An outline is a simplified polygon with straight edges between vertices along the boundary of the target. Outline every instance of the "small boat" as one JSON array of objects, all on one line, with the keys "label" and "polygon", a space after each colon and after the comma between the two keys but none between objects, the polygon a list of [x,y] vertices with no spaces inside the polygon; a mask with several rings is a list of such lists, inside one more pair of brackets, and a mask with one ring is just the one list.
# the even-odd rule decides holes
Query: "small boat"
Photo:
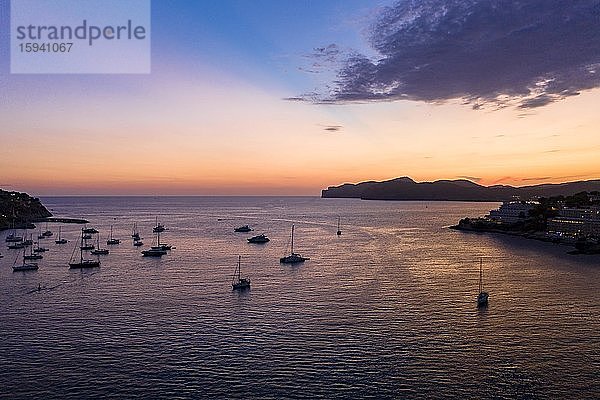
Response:
[{"label": "small boat", "polygon": [[113,227],[111,224],[110,231],[110,236],[108,240],[107,241],[107,245],[115,245],[120,244],[120,240],[113,237]]},{"label": "small boat", "polygon": [[66,244],[67,242],[67,240],[61,237],[61,228],[59,225],[58,239],[54,242],[57,244]]},{"label": "small boat", "polygon": [[167,254],[167,251],[161,249],[157,247],[151,247],[150,249],[146,250],[145,250],[141,252],[144,257],[162,257],[162,256]]},{"label": "small boat", "polygon": [[280,258],[280,263],[289,264],[294,264],[303,262],[307,260],[309,260],[309,258],[302,257],[300,254],[294,253],[294,225],[292,225],[291,232],[291,250],[290,255],[285,256]]},{"label": "small boat", "polygon": [[37,246],[34,250],[33,248],[33,252],[38,253],[43,253],[47,251],[49,251],[49,249],[42,247],[40,247],[40,243],[38,240],[37,245]]},{"label": "small boat", "polygon": [[269,242],[270,240],[265,234],[261,234],[256,236],[246,239],[249,243],[253,243],[260,244]]},{"label": "small boat", "polygon": [[250,289],[250,279],[248,278],[242,278],[241,275],[241,256],[239,256],[237,266],[233,277],[232,286],[233,290],[237,290],[241,291]]},{"label": "small boat", "polygon": [[96,247],[92,244],[87,243],[89,242],[87,241],[91,239],[91,234],[87,233],[86,232],[86,228],[82,229],[81,244],[80,249],[83,251],[92,250]]},{"label": "small boat", "polygon": [[337,230],[337,234],[338,236],[342,234],[342,232],[340,228],[340,217],[338,217]]},{"label": "small boat", "polygon": [[24,238],[21,236],[17,236],[16,231],[15,223],[16,217],[13,205],[12,213],[11,228],[12,232],[8,235],[6,236],[5,241],[5,242],[10,243],[22,242]]},{"label": "small boat", "polygon": [[53,236],[53,232],[48,229],[48,224],[46,221],[46,230],[41,234],[45,237],[49,237]]},{"label": "small boat", "polygon": [[[79,244],[79,239],[75,246],[69,262],[69,267],[72,269],[81,269],[96,268],[100,267],[100,261],[98,257],[96,260],[90,259],[84,259],[84,247],[88,247],[90,246],[84,243],[88,240],[83,239],[84,233],[84,229],[82,229],[82,237],[81,241],[83,245],[79,246],[80,250],[80,256],[78,260],[74,256],[77,248],[77,244]],[[93,250],[93,244],[92,247]]]},{"label": "small boat", "polygon": [[28,240],[27,237],[27,233],[26,235],[27,229],[25,232],[25,237],[24,235],[25,240],[22,242],[24,246],[31,246],[33,245],[33,241],[32,236],[31,234]]},{"label": "small boat", "polygon": [[46,237],[41,231],[40,229],[40,232],[37,237],[38,240],[43,239],[47,238]]},{"label": "small boat", "polygon": [[109,254],[109,250],[100,248],[99,239],[99,235],[97,235],[97,247],[90,252],[93,255],[105,255]]},{"label": "small boat", "polygon": [[138,247],[143,246],[143,242],[140,240],[135,240],[133,244],[133,246],[134,246]]},{"label": "small boat", "polygon": [[83,233],[86,234],[96,234],[100,232],[94,228],[89,228],[85,227],[83,230]]},{"label": "small boat", "polygon": [[30,248],[30,250],[29,254],[25,255],[24,253],[23,258],[25,260],[38,260],[43,258],[43,256],[36,251],[38,249],[34,249]]},{"label": "small boat", "polygon": [[26,259],[27,255],[25,254],[25,250],[23,250],[23,263],[20,265],[16,265],[16,261],[15,260],[15,265],[13,265],[13,272],[28,271],[38,270],[39,268],[37,263],[28,263],[26,262],[27,258]]},{"label": "small boat", "polygon": [[23,241],[23,237],[21,236],[17,236],[14,232],[10,234],[5,238],[5,242],[10,243],[21,242]]},{"label": "small boat", "polygon": [[107,255],[109,254],[109,250],[107,249],[102,249],[98,248],[91,251],[90,254],[95,255]]},{"label": "small boat", "polygon": [[156,246],[151,246],[151,248],[147,250],[145,250],[141,252],[144,257],[162,257],[162,256],[167,254],[167,249],[164,249],[160,243],[160,231],[158,231],[154,233],[158,234],[157,235]]},{"label": "small boat", "polygon": [[132,234],[131,237],[135,240],[133,241],[138,241],[141,239],[140,236],[137,226],[137,222],[136,224],[135,222],[132,230]]},{"label": "small boat", "polygon": [[156,226],[152,228],[154,233],[158,233],[162,232],[166,230],[165,226],[159,223],[158,221],[158,217],[156,217]]},{"label": "small boat", "polygon": [[24,243],[21,241],[19,242],[10,242],[12,243],[8,245],[8,249],[22,249],[26,247]]},{"label": "small boat", "polygon": [[234,232],[249,232],[253,230],[253,229],[250,228],[249,225],[243,225],[245,226],[238,227],[234,229]]},{"label": "small boat", "polygon": [[477,299],[477,306],[479,307],[483,307],[487,306],[488,302],[489,295],[488,293],[483,291],[483,284],[482,277],[483,279],[482,264],[482,259],[480,259],[480,266],[479,287],[479,293]]}]

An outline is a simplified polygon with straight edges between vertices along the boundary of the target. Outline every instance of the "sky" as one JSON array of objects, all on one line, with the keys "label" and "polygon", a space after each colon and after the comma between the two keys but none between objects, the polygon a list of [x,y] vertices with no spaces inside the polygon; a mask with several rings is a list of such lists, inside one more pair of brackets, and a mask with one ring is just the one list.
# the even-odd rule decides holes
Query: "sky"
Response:
[{"label": "sky", "polygon": [[0,0],[0,187],[40,195],[315,195],[330,185],[407,176],[419,181],[442,179],[468,179],[486,185],[501,183],[520,186],[541,183],[600,178],[600,112],[600,71],[600,0],[531,0],[519,2],[492,0],[385,0],[152,1],[152,66],[150,74],[102,75],[71,74],[33,75],[11,74],[9,56],[9,1]]}]

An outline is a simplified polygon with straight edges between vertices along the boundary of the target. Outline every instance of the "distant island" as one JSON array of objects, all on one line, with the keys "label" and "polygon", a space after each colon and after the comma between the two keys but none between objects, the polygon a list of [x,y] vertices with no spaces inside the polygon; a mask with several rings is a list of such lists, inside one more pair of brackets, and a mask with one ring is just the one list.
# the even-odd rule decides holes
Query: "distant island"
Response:
[{"label": "distant island", "polygon": [[354,184],[347,183],[339,186],[331,186],[326,189],[322,190],[321,198],[357,198],[365,200],[414,200],[441,201],[483,201],[496,202],[505,201],[517,198],[524,199],[529,199],[541,197],[549,197],[572,193],[600,191],[600,180],[592,180],[571,182],[556,184],[545,184],[517,187],[506,185],[483,186],[465,179],[455,180],[439,180],[432,182],[416,182],[407,176],[381,182],[371,181]]},{"label": "distant island", "polygon": [[52,215],[42,204],[38,198],[32,197],[25,193],[11,191],[7,191],[0,189],[0,231],[11,228],[14,222],[14,227],[18,229],[28,227],[32,227],[32,222],[44,220]]}]

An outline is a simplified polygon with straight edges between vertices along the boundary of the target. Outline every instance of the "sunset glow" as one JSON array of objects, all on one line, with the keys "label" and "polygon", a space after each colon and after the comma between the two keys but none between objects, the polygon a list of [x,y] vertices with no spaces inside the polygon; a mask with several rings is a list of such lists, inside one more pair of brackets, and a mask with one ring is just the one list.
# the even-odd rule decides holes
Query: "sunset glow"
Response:
[{"label": "sunset glow", "polygon": [[[153,40],[152,73],[148,75],[10,75],[6,57],[2,58],[0,72],[0,116],[1,124],[0,186],[39,195],[66,194],[271,195],[318,195],[321,189],[335,184],[409,176],[416,180],[467,178],[485,185],[498,183],[520,185],[599,178],[600,171],[597,105],[600,101],[600,92],[595,88],[539,108],[523,109],[516,107],[476,109],[458,99],[434,104],[412,100],[324,104],[283,100],[311,90],[322,79],[300,69],[303,55],[317,47],[340,41],[348,46],[365,47],[357,21],[369,15],[372,1],[334,2],[308,7],[297,18],[278,7],[267,13],[269,2],[258,2],[255,7],[234,2],[219,11],[182,1],[177,12],[157,0],[153,5]],[[6,2],[1,2],[0,24],[6,25]],[[236,11],[234,21],[220,25],[227,13]],[[319,21],[310,22],[310,16],[319,14]],[[4,46],[8,37],[0,37]],[[238,24],[234,31],[229,24]]]}]

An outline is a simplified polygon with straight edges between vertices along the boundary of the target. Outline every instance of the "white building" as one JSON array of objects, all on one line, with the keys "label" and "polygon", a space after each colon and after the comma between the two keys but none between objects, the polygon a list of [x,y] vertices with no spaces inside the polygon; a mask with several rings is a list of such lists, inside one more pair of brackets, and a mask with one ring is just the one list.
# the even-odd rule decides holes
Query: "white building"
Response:
[{"label": "white building", "polygon": [[559,236],[569,236],[573,237],[584,236],[600,236],[600,207],[592,207],[588,208],[563,208],[559,210],[559,215],[548,220],[548,234]]},{"label": "white building", "polygon": [[494,221],[507,224],[512,224],[524,220],[529,217],[529,211],[535,207],[536,203],[515,201],[506,201],[496,210],[491,210],[487,218]]}]

